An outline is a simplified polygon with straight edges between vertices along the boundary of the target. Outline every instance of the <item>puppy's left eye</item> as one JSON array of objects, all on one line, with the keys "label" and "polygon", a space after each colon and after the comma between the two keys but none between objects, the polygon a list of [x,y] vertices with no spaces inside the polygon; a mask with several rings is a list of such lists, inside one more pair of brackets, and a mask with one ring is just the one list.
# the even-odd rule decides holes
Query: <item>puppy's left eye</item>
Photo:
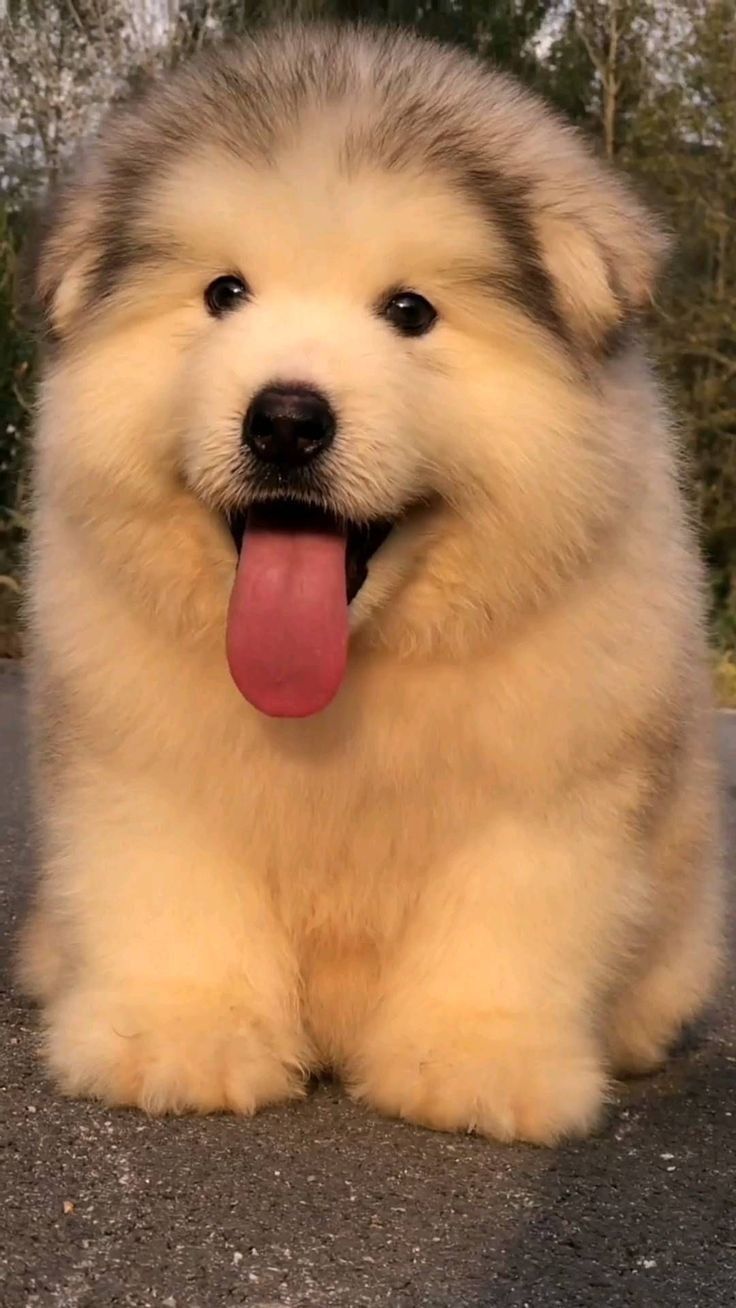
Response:
[{"label": "puppy's left eye", "polygon": [[241,277],[233,275],[223,275],[212,281],[206,289],[204,297],[207,309],[214,317],[219,317],[237,307],[249,298],[250,292],[248,287]]},{"label": "puppy's left eye", "polygon": [[399,332],[404,336],[415,337],[426,334],[434,324],[437,318],[437,311],[429,301],[418,293],[403,290],[395,293],[386,301],[381,310],[382,316]]}]

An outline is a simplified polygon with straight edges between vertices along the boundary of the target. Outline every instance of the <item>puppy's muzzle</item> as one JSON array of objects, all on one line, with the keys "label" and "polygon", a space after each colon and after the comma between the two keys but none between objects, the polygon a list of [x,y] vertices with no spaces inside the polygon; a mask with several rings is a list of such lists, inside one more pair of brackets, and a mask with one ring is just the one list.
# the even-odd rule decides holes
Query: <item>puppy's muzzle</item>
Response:
[{"label": "puppy's muzzle", "polygon": [[243,427],[244,442],[254,457],[261,463],[272,465],[284,471],[301,468],[311,463],[328,448],[334,439],[336,428],[335,414],[328,400],[320,391],[303,385],[285,384],[265,387],[253,399],[246,414]]}]

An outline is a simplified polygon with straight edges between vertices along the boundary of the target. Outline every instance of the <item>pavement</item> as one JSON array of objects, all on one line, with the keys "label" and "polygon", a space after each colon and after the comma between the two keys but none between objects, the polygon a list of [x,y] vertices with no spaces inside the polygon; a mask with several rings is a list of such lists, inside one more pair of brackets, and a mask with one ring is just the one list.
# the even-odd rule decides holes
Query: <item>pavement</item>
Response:
[{"label": "pavement", "polygon": [[[736,1304],[736,981],[733,969],[716,1010],[661,1075],[620,1088],[606,1127],[596,1138],[549,1151],[526,1146],[498,1146],[470,1136],[451,1137],[380,1119],[348,1102],[334,1085],[320,1085],[304,1104],[268,1110],[252,1121],[223,1116],[159,1120],[59,1098],[47,1084],[36,1060],[37,1017],[13,991],[9,975],[11,944],[27,892],[33,859],[23,747],[22,678],[18,665],[0,664],[0,923],[4,940],[0,994],[0,1305],[4,1308],[356,1308],[624,1308],[724,1308]],[[736,714],[719,717],[727,818],[736,837]]]}]

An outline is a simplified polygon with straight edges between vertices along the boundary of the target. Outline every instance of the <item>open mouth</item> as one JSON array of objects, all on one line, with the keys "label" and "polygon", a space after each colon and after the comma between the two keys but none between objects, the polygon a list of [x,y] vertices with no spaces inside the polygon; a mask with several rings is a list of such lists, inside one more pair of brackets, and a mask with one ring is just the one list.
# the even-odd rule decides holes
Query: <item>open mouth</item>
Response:
[{"label": "open mouth", "polygon": [[327,510],[295,501],[285,500],[259,502],[242,511],[238,511],[228,517],[228,526],[240,556],[247,526],[292,534],[308,533],[334,535],[345,539],[345,581],[347,604],[351,603],[367,579],[370,560],[387,538],[396,523],[392,519],[377,519],[369,523],[359,523],[339,519]]},{"label": "open mouth", "polygon": [[227,627],[227,658],[233,680],[244,697],[258,710],[272,717],[307,717],[325,708],[336,695],[346,672],[349,622],[348,607],[366,580],[371,558],[390,533],[393,523],[382,519],[365,525],[343,521],[326,510],[286,500],[253,503],[244,513],[232,516],[229,525],[239,556],[228,612]]}]

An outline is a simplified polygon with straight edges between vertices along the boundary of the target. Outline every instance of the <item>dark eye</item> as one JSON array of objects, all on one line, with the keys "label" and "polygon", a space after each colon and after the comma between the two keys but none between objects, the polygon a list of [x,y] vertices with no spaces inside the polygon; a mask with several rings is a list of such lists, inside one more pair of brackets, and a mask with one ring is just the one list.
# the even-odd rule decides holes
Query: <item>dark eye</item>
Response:
[{"label": "dark eye", "polygon": [[437,319],[437,312],[429,301],[417,293],[402,290],[395,293],[384,305],[381,311],[383,317],[402,335],[413,337],[423,335],[429,331]]},{"label": "dark eye", "polygon": [[215,317],[219,317],[229,312],[243,303],[249,298],[250,292],[246,283],[236,275],[223,275],[212,281],[206,289],[204,297],[208,311]]}]

